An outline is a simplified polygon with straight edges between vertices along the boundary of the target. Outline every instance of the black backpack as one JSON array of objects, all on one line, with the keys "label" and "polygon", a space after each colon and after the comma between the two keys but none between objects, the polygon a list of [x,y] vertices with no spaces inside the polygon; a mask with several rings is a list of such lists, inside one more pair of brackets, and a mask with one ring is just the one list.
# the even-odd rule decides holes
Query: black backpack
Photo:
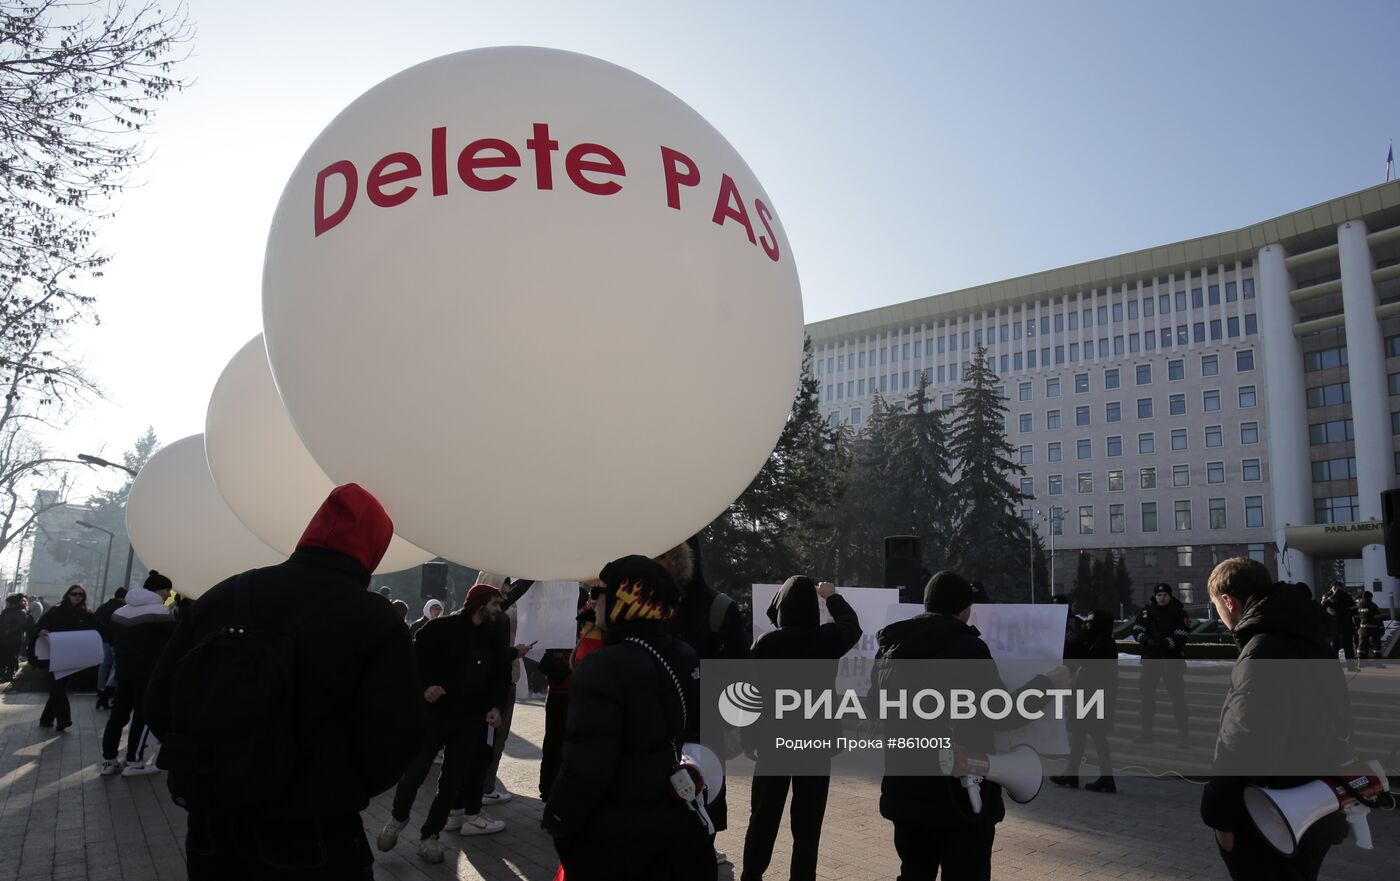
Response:
[{"label": "black backpack", "polygon": [[203,639],[177,663],[173,684],[172,721],[158,754],[157,765],[168,772],[168,784],[174,803],[191,811],[225,813],[250,811],[274,805],[285,807],[285,798],[298,772],[296,653],[292,619],[274,619],[278,604],[255,603],[258,585],[250,572],[244,572],[235,584],[247,594],[248,609],[244,623],[226,625]]}]

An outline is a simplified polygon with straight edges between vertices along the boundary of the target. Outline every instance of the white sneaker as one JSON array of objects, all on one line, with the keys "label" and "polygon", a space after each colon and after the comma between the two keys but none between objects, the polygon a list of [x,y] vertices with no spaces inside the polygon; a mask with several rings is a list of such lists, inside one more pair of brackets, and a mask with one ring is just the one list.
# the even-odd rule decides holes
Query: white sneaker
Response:
[{"label": "white sneaker", "polygon": [[417,852],[420,859],[429,864],[439,864],[443,862],[443,851],[438,835],[434,835],[428,838],[421,840]]},{"label": "white sneaker", "polygon": [[458,831],[463,825],[465,813],[463,809],[454,809],[449,811],[444,826],[444,831]]},{"label": "white sneaker", "polygon": [[511,801],[514,795],[503,786],[498,784],[492,791],[483,795],[483,802],[495,804],[502,804]]},{"label": "white sneaker", "polygon": [[493,834],[503,831],[506,825],[504,821],[491,818],[483,812],[473,816],[464,816],[462,825],[458,831],[462,836],[471,836]]},{"label": "white sneaker", "polygon": [[111,776],[122,772],[123,764],[120,759],[103,759],[99,765],[99,774],[102,776]]},{"label": "white sneaker", "polygon": [[376,845],[381,852],[388,852],[396,846],[399,836],[407,821],[400,821],[391,817],[381,830],[376,841]]},{"label": "white sneaker", "polygon": [[160,769],[156,767],[153,763],[142,761],[137,761],[129,764],[121,771],[121,776],[126,777],[132,777],[143,776],[160,773]]}]

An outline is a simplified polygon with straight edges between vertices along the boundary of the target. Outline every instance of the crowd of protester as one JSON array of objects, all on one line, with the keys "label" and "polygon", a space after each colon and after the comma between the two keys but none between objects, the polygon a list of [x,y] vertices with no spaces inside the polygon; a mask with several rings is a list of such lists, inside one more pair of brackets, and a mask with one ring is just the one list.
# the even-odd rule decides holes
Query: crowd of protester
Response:
[{"label": "crowd of protester", "polygon": [[[361,814],[375,795],[393,789],[391,816],[373,842],[383,852],[397,847],[420,789],[437,766],[433,795],[417,831],[416,855],[429,864],[445,860],[448,832],[465,840],[505,832],[506,822],[485,809],[514,797],[497,777],[528,645],[517,644],[514,605],[534,583],[482,574],[457,610],[430,598],[413,621],[407,604],[368,586],[393,532],[378,501],[353,483],[331,492],[286,563],[231,576],[194,601],[171,599],[178,587],[159,572],[92,611],[81,584],[36,616],[34,601],[10,595],[0,616],[0,679],[12,678],[38,639],[56,631],[97,630],[104,648],[97,684],[98,708],[111,711],[101,741],[100,774],[131,776],[167,771],[171,797],[189,812],[186,854],[191,879],[372,879],[372,855]],[[548,685],[538,787],[543,817],[567,879],[714,879],[727,856],[715,850],[715,836],[728,826],[727,792],[703,793],[704,781],[685,763],[681,744],[699,740],[701,659],[806,660],[835,665],[862,638],[863,622],[832,584],[801,575],[787,579],[766,611],[773,628],[753,643],[740,605],[706,583],[698,541],[694,539],[655,559],[633,555],[613,561],[578,589],[575,646],[546,650],[538,665]],[[1247,656],[1379,661],[1380,613],[1367,591],[1358,603],[1336,584],[1319,603],[1295,586],[1275,583],[1261,564],[1236,559],[1218,565],[1208,584],[1211,601]],[[892,825],[901,878],[989,879],[996,826],[1006,814],[1000,786],[984,780],[977,809],[959,779],[911,774],[887,754],[878,810]],[[1229,776],[1229,758],[1262,748],[1247,709],[1230,692],[1217,736],[1217,775],[1206,788],[1201,813],[1233,878],[1315,878],[1337,830],[1331,821],[1314,827],[1291,859],[1272,851],[1242,817],[1243,776]],[[758,739],[735,739],[755,763],[740,877],[757,881],[768,871],[785,808],[791,817],[790,879],[815,879],[831,770],[794,777],[762,771],[775,758]],[[1099,774],[1083,788],[1104,795],[1118,791],[1109,743],[1118,688],[1113,616],[1098,609],[1067,619],[1064,666],[1029,681],[1021,689],[1071,686],[1105,692],[1109,711],[1101,718],[1071,723],[1068,767],[1051,782],[1075,788],[1091,740]],[[991,659],[991,653],[969,620],[973,603],[991,601],[984,587],[945,570],[932,575],[923,591],[924,613],[879,630],[875,685],[899,688],[900,659]],[[1183,675],[1191,619],[1164,583],[1131,625],[1142,656],[1140,743],[1153,741],[1157,688],[1168,691],[1180,746],[1191,741]],[[911,731],[990,753],[997,724],[984,718]],[[74,723],[65,680],[45,670],[48,697],[38,724],[62,732]],[[1305,740],[1341,751],[1348,732],[1317,713]],[[1347,700],[1327,682],[1301,703]],[[991,672],[985,688],[1003,687]]]}]

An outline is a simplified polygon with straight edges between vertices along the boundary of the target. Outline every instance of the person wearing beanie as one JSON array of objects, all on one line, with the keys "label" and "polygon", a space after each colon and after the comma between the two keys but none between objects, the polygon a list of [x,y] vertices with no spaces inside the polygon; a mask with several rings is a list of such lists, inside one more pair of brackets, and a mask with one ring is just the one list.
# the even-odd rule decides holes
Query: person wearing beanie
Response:
[{"label": "person wearing beanie", "polygon": [[[769,866],[790,788],[793,794],[790,815],[793,847],[789,873],[790,881],[815,881],[822,825],[830,786],[829,765],[827,774],[808,776],[778,776],[762,772],[764,743],[772,743],[759,725],[743,729],[745,749],[758,757],[752,781],[751,814],[743,851],[741,881],[760,881]],[[827,685],[834,688],[838,661],[859,642],[862,632],[858,615],[830,582],[818,583],[809,576],[792,576],[781,586],[769,606],[768,617],[778,628],[759,637],[750,651],[754,659],[791,659],[827,661]],[[828,728],[833,741],[841,733],[839,720],[832,720]],[[820,623],[822,601],[833,620],[829,623]]]},{"label": "person wearing beanie", "polygon": [[374,496],[354,483],[330,491],[285,563],[237,574],[212,587],[183,612],[148,684],[147,725],[162,744],[157,760],[175,802],[189,811],[185,852],[189,881],[337,881],[372,878],[373,858],[360,815],[372,798],[396,784],[423,741],[424,701],[415,676],[412,644],[406,628],[384,598],[366,589],[393,536],[393,523]]},{"label": "person wearing beanie", "polygon": [[438,618],[442,615],[445,607],[441,600],[432,598],[425,603],[422,610],[422,616],[410,625],[410,635],[416,637],[417,633],[429,622]]},{"label": "person wearing beanie", "polygon": [[497,639],[496,621],[501,614],[503,595],[494,585],[477,583],[468,591],[459,614],[441,616],[429,622],[419,631],[413,643],[418,679],[416,691],[428,714],[428,728],[416,755],[398,782],[389,818],[375,842],[380,851],[392,851],[409,820],[413,803],[440,750],[443,756],[435,794],[420,830],[418,856],[429,864],[442,863],[444,856],[439,834],[446,830],[469,836],[499,833],[506,825],[481,811],[482,778],[490,755],[489,735],[494,741],[509,687],[510,660],[529,649],[521,645],[507,655]]},{"label": "person wearing beanie", "polygon": [[1371,665],[1384,668],[1382,645],[1384,630],[1384,618],[1379,607],[1375,602],[1371,591],[1363,591],[1361,600],[1357,604],[1357,631],[1358,653],[1362,666]]},{"label": "person wearing beanie", "polygon": [[1158,683],[1164,684],[1171,701],[1178,734],[1178,746],[1183,749],[1189,747],[1189,716],[1185,693],[1185,669],[1184,650],[1189,636],[1190,620],[1183,605],[1174,597],[1170,583],[1156,584],[1152,600],[1139,613],[1131,630],[1141,647],[1142,664],[1139,683],[1140,697],[1140,732],[1134,743],[1150,743],[1155,740],[1154,727]]},{"label": "person wearing beanie", "polygon": [[[886,776],[881,780],[880,814],[894,825],[894,845],[901,862],[900,878],[989,879],[996,824],[1006,815],[1000,786],[990,781],[981,782],[982,811],[974,814],[966,789],[957,778],[898,773],[912,759],[906,752],[888,751],[885,755]],[[934,574],[924,589],[924,614],[888,625],[878,633],[872,688],[895,694],[902,689],[910,693],[929,686],[925,678],[897,662],[909,659],[974,660],[982,663],[959,666],[957,687],[967,687],[980,694],[994,689],[1007,690],[977,629],[968,623],[977,594],[961,575],[947,570]],[[1025,724],[1014,713],[1001,720],[980,718],[954,723],[948,720],[886,719],[883,732],[886,737],[948,737],[958,747],[993,754],[995,731]],[[1012,696],[1017,701],[1025,689],[1068,688],[1071,673],[1060,666],[1049,673],[1033,678]],[[1038,709],[1044,706],[1028,700],[1027,707]]]},{"label": "person wearing beanie", "polygon": [[546,803],[543,823],[552,836],[566,877],[572,881],[612,881],[619,878],[653,881],[715,881],[718,872],[711,839],[699,816],[670,793],[668,781],[678,763],[680,743],[699,738],[699,659],[692,648],[672,632],[682,595],[670,573],[654,560],[634,554],[604,566],[594,614],[604,636],[604,646],[588,655],[573,672],[562,762]]},{"label": "person wearing beanie", "polygon": [[[108,639],[114,648],[117,680],[115,702],[104,729],[99,773],[104,776],[120,773],[126,777],[157,773],[159,768],[144,759],[148,736],[145,708],[147,685],[155,666],[177,626],[173,613],[166,604],[173,587],[171,579],[152,569],[142,587],[125,592],[125,603],[113,613],[107,628]],[[130,719],[125,764],[118,757],[121,734]]]},{"label": "person wearing beanie", "polygon": [[[748,619],[732,598],[709,585],[705,576],[699,535],[695,535],[656,559],[673,578],[681,596],[680,604],[671,626],[673,633],[692,647],[701,660],[719,659],[740,660],[748,658],[752,632]],[[717,833],[727,830],[727,791],[722,788],[709,806],[710,816]],[[721,863],[727,862],[727,855],[716,850],[716,860]],[[738,754],[736,743],[730,755]]]},{"label": "person wearing beanie", "polygon": [[98,606],[94,613],[97,623],[97,628],[103,642],[103,658],[98,670],[96,709],[112,710],[111,701],[116,691],[117,679],[115,664],[115,656],[111,639],[110,626],[113,612],[123,605],[127,590],[124,586],[115,591],[112,598]]},{"label": "person wearing beanie", "polygon": [[1356,637],[1355,624],[1356,604],[1343,582],[1335,581],[1330,584],[1328,592],[1321,601],[1321,605],[1328,616],[1330,637],[1333,650],[1346,658],[1350,670],[1354,671],[1358,669],[1355,647]]}]

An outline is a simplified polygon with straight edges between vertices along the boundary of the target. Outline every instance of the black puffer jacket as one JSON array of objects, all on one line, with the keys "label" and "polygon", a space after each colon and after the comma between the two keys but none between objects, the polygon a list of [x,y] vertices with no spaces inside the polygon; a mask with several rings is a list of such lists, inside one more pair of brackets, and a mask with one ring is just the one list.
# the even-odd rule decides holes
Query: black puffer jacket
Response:
[{"label": "black puffer jacket", "polygon": [[[902,689],[911,694],[923,688],[970,688],[977,692],[1005,688],[988,648],[977,629],[951,615],[927,613],[889,625],[879,632],[877,658],[871,685],[891,694]],[[970,802],[961,783],[952,777],[901,776],[897,773],[900,762],[908,759],[908,751],[886,753],[886,776],[882,779],[880,811],[885,819],[936,824],[946,819],[972,819]],[[951,737],[955,745],[988,753],[994,752],[994,731],[1024,725],[1013,713],[1000,722],[982,718],[951,724],[945,718],[927,721],[910,716],[908,720],[885,719],[885,737]],[[898,665],[883,663],[886,659],[896,661],[920,659],[937,660],[972,660],[984,662],[976,665],[959,665],[957,682],[932,683],[917,677],[911,682]],[[1000,786],[987,780],[980,785],[984,806],[976,821],[994,823],[1004,818],[1005,812]],[[1036,676],[1014,694],[1029,688],[1046,689],[1052,685],[1044,676]],[[1028,708],[1040,709],[1044,702],[1027,701]]]},{"label": "black puffer jacket", "polygon": [[150,680],[147,701],[147,724],[164,741],[174,714],[175,679],[181,660],[199,643],[228,625],[245,624],[252,614],[255,627],[288,632],[295,647],[294,687],[298,696],[298,714],[291,726],[297,733],[294,765],[300,772],[282,786],[285,798],[277,809],[264,813],[264,819],[338,817],[365,809],[371,798],[394,785],[421,746],[425,724],[422,693],[416,680],[410,638],[396,611],[378,594],[367,591],[371,573],[392,536],[392,524],[379,506],[339,487],[322,505],[292,556],[284,563],[226,579],[199,598],[179,618],[177,627]]},{"label": "black puffer jacket", "polygon": [[63,597],[54,605],[45,611],[31,629],[29,643],[30,661],[44,669],[48,669],[48,661],[38,661],[33,655],[35,643],[41,631],[59,632],[97,629],[97,620],[93,612],[84,607],[75,607]]},{"label": "black puffer jacket", "polygon": [[110,627],[113,615],[117,609],[121,608],[125,604],[125,599],[112,598],[101,604],[94,612],[97,623],[97,628],[104,642],[111,643],[112,639]]},{"label": "black puffer jacket", "polygon": [[1327,641],[1327,617],[1320,607],[1286,585],[1275,585],[1273,590],[1250,601],[1233,631],[1241,650],[1222,709],[1211,780],[1202,795],[1201,816],[1208,826],[1231,831],[1249,822],[1243,808],[1243,789],[1249,783],[1288,788],[1308,781],[1309,777],[1281,777],[1280,770],[1312,769],[1311,774],[1336,771],[1351,758],[1352,713],[1344,673]]},{"label": "black puffer jacket", "polygon": [[[716,870],[712,850],[698,819],[668,793],[668,780],[676,761],[675,745],[699,724],[698,660],[690,646],[668,635],[664,623],[640,621],[609,627],[606,646],[588,655],[573,672],[562,764],[544,811],[544,824],[555,838],[570,878],[647,879],[714,879]],[[676,684],[651,651],[628,638],[642,639],[656,650],[679,681],[686,709]],[[708,851],[708,859],[693,858]]]},{"label": "black puffer jacket", "polygon": [[1189,617],[1180,601],[1173,596],[1165,606],[1159,606],[1153,598],[1139,613],[1131,629],[1141,647],[1141,657],[1148,659],[1183,659],[1185,646],[1189,636]]}]

